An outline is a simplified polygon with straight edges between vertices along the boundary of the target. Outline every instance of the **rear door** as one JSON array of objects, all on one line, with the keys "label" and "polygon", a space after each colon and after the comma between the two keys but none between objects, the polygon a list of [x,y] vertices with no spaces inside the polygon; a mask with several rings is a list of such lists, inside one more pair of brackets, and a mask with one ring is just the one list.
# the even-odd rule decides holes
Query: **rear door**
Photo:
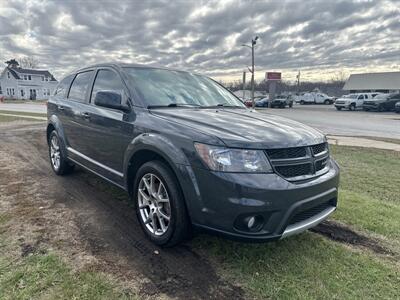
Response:
[{"label": "rear door", "polygon": [[97,70],[90,97],[90,105],[86,107],[84,113],[88,115],[86,127],[88,138],[86,141],[87,145],[91,150],[92,156],[92,169],[117,183],[122,183],[123,175],[123,164],[125,151],[132,140],[134,128],[132,114],[119,110],[97,106],[94,102],[97,92],[102,91],[110,91],[118,93],[122,96],[122,101],[126,103],[128,100],[128,92],[119,74],[111,68],[102,68]]},{"label": "rear door", "polygon": [[83,162],[82,157],[83,155],[90,156],[91,154],[86,142],[88,137],[87,132],[87,123],[84,115],[85,107],[88,106],[88,97],[90,92],[89,87],[93,79],[94,71],[92,70],[87,70],[76,74],[71,85],[66,99],[59,109],[64,110],[64,118],[63,125],[67,143],[68,153],[71,157],[79,162]]}]

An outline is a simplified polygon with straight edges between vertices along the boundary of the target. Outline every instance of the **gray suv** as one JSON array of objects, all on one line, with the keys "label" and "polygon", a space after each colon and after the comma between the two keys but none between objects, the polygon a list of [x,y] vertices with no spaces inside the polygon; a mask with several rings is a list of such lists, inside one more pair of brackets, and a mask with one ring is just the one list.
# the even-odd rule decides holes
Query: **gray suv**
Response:
[{"label": "gray suv", "polygon": [[276,240],[306,230],[324,220],[336,209],[340,168],[330,156],[325,136],[317,130],[291,120],[247,109],[234,95],[210,78],[192,73],[170,69],[129,64],[102,64],[81,69],[63,79],[48,103],[48,117],[47,136],[51,166],[57,175],[63,175],[71,172],[78,165],[127,191],[136,209],[137,217],[145,234],[157,245],[172,246],[188,238],[195,229],[201,229],[237,239],[254,241]]}]

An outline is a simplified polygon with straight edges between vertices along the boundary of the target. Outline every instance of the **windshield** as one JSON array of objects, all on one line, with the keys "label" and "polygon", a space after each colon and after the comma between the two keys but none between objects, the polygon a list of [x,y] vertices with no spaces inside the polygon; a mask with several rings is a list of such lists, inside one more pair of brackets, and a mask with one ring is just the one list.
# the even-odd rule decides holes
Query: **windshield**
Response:
[{"label": "windshield", "polygon": [[162,106],[189,106],[199,107],[224,106],[246,108],[241,102],[227,90],[214,81],[207,77],[186,72],[152,68],[138,68],[126,68],[127,74],[131,76],[135,83],[135,87],[141,96],[149,107]]},{"label": "windshield", "polygon": [[377,95],[372,99],[377,100],[386,100],[389,96],[390,95],[379,94]]},{"label": "windshield", "polygon": [[358,97],[358,95],[356,94],[352,94],[348,95],[344,95],[342,98],[349,98],[354,99]]}]

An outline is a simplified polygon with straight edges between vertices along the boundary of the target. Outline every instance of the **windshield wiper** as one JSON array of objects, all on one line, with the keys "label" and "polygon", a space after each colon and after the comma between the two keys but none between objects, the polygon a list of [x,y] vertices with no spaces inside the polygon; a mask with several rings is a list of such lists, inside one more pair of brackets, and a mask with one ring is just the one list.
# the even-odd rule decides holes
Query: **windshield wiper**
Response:
[{"label": "windshield wiper", "polygon": [[202,108],[216,108],[220,107],[229,108],[245,108],[242,106],[236,105],[232,105],[220,103],[219,104],[208,106],[202,106]]},{"label": "windshield wiper", "polygon": [[161,108],[178,107],[198,107],[201,105],[193,104],[183,104],[171,103],[167,105],[148,105],[147,107],[148,109],[157,108]]}]

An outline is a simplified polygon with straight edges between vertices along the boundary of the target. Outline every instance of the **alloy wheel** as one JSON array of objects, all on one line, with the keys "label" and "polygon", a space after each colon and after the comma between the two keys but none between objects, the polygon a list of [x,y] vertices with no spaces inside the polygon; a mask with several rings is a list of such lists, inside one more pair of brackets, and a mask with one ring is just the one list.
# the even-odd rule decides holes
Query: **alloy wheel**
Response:
[{"label": "alloy wheel", "polygon": [[170,201],[167,190],[163,182],[155,174],[147,173],[141,179],[138,186],[138,207],[140,211],[140,217],[149,232],[157,236],[161,236],[167,232],[171,218],[171,210]]},{"label": "alloy wheel", "polygon": [[60,163],[61,155],[59,143],[58,139],[56,135],[53,135],[50,142],[50,155],[51,161],[53,168],[57,171],[60,167]]}]

